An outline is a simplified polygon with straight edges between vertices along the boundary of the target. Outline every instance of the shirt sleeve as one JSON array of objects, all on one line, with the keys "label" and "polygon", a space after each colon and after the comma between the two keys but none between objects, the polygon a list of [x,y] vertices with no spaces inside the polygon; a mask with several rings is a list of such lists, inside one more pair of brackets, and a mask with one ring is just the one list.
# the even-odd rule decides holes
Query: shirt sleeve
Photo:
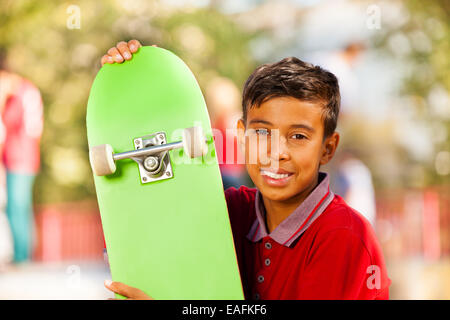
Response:
[{"label": "shirt sleeve", "polygon": [[373,270],[378,270],[372,265],[370,255],[363,243],[357,236],[352,233],[350,229],[343,228],[327,232],[312,246],[306,265],[299,278],[299,299],[336,299],[340,300],[351,299],[376,299],[379,290],[379,282],[373,280],[380,275],[374,274]]}]

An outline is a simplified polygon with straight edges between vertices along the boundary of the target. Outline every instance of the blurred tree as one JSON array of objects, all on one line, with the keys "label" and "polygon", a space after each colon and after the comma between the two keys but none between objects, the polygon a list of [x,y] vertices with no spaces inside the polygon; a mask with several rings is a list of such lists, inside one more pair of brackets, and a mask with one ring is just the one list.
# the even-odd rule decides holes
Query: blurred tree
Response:
[{"label": "blurred tree", "polygon": [[449,55],[450,49],[450,2],[446,0],[441,0],[425,2],[416,0],[405,0],[400,3],[404,12],[402,21],[396,21],[379,33],[376,42],[379,48],[386,50],[397,61],[405,66],[405,72],[403,80],[402,94],[406,103],[414,108],[414,119],[417,124],[424,127],[431,132],[432,141],[429,141],[434,155],[429,161],[410,161],[407,165],[413,169],[422,168],[420,173],[423,177],[423,186],[449,182],[450,166],[450,63]]},{"label": "blurred tree", "polygon": [[[63,1],[2,0],[0,4],[0,47],[7,49],[7,64],[11,70],[32,81],[41,91],[44,102],[44,130],[41,144],[42,158],[41,172],[35,183],[35,202],[42,203],[73,201],[96,197],[88,159],[85,122],[86,108],[90,87],[100,66],[100,58],[108,49],[120,40],[138,39],[145,45],[155,44],[173,51],[187,63],[197,77],[202,88],[208,81],[217,76],[229,77],[239,88],[256,65],[248,53],[247,45],[252,36],[242,30],[226,16],[208,8],[190,8],[172,7],[159,1],[107,1],[94,1],[80,0],[75,3]],[[79,13],[79,29],[75,20],[77,9]]]}]

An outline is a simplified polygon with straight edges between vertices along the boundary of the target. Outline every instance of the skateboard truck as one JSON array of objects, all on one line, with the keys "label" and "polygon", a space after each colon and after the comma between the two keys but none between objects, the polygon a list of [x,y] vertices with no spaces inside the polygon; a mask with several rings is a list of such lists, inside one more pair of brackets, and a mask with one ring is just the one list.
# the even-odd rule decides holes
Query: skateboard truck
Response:
[{"label": "skateboard truck", "polygon": [[[167,150],[147,156],[132,157],[133,160],[138,163],[141,180],[142,183],[147,183],[165,179],[171,178],[173,174],[168,152]],[[135,150],[139,150],[159,146],[166,145],[166,136],[164,132],[160,132],[134,139]]]},{"label": "skateboard truck", "polygon": [[183,130],[183,136],[181,141],[170,143],[166,143],[166,133],[160,132],[134,139],[135,150],[119,153],[114,153],[112,147],[108,144],[99,145],[90,148],[89,153],[91,166],[95,175],[100,176],[113,174],[116,170],[116,161],[126,159],[131,159],[138,163],[142,183],[147,183],[170,178],[173,176],[170,160],[169,151],[182,148],[187,155],[192,158],[200,157],[206,154],[207,150],[206,140],[201,127],[192,127]]}]

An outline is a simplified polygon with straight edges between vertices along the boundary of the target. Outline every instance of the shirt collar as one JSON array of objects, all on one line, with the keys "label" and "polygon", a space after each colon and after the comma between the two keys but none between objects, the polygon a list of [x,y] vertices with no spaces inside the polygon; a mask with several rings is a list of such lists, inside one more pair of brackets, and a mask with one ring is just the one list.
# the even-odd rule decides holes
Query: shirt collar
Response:
[{"label": "shirt collar", "polygon": [[256,194],[255,202],[256,218],[247,236],[250,241],[256,242],[269,235],[273,240],[282,245],[289,247],[321,214],[333,200],[334,196],[329,187],[329,177],[327,173],[319,172],[319,183],[316,187],[300,205],[268,235],[265,222],[265,209],[259,189]]}]

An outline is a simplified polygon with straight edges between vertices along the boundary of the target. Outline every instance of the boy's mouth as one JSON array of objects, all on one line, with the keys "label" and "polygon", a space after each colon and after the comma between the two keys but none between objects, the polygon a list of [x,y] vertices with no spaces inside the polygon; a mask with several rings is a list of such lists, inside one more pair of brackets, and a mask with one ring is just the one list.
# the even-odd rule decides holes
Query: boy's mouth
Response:
[{"label": "boy's mouth", "polygon": [[263,177],[266,183],[273,186],[283,186],[287,184],[290,178],[293,174],[293,173],[287,171],[280,168],[278,169],[265,169],[261,168],[260,173]]}]

